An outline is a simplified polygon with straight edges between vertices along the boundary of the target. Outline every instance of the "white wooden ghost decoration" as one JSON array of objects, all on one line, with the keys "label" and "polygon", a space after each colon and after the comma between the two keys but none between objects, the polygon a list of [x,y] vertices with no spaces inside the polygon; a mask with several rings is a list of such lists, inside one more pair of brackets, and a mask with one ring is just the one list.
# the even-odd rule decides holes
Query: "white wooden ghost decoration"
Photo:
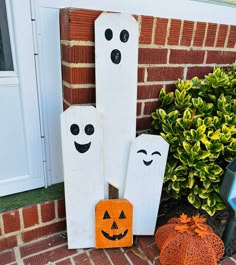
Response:
[{"label": "white wooden ghost decoration", "polygon": [[102,127],[101,116],[93,106],[72,106],[61,114],[61,130],[64,173],[65,195],[67,223],[68,243],[68,248],[72,249],[77,248],[86,248],[95,246],[94,219],[94,211],[96,203],[100,200],[104,198],[103,150],[102,135]]},{"label": "white wooden ghost decoration", "polygon": [[96,79],[96,107],[103,114],[104,122],[104,161],[105,183],[105,198],[108,198],[108,183],[110,183],[119,189],[119,197],[123,197],[129,150],[131,142],[135,137],[136,133],[136,111],[137,89],[137,75],[138,53],[138,23],[131,15],[115,13],[104,13],[99,16],[95,22],[95,47]]},{"label": "white wooden ghost decoration", "polygon": [[166,164],[168,153],[169,145],[161,136],[155,135],[150,135],[142,134],[133,141],[131,146],[128,167],[124,196],[127,199],[133,204],[133,235],[154,235],[159,206]]}]

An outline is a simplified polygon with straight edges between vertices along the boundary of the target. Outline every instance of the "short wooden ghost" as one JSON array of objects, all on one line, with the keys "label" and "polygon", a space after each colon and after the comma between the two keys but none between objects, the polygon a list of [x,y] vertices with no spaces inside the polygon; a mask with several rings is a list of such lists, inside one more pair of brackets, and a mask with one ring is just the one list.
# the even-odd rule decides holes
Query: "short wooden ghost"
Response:
[{"label": "short wooden ghost", "polygon": [[64,174],[66,210],[68,241],[68,248],[86,248],[95,246],[94,219],[94,211],[96,203],[100,200],[104,198],[103,156],[102,137],[102,129],[101,116],[93,106],[70,106],[61,116],[61,130]]},{"label": "short wooden ghost", "polygon": [[128,199],[133,205],[133,235],[154,235],[161,194],[165,169],[168,153],[169,145],[161,136],[155,135],[147,135],[143,134],[138,137],[132,142],[129,159],[126,183],[125,187],[124,198]]},{"label": "short wooden ghost", "polygon": [[104,121],[104,160],[105,182],[105,198],[108,198],[108,182],[115,186],[119,189],[119,197],[123,197],[125,180],[129,150],[131,141],[135,138],[136,132],[136,111],[137,89],[137,75],[138,53],[138,23],[131,15],[115,13],[104,13],[99,16],[95,22],[95,52],[96,74],[96,106],[99,111],[103,113]]}]

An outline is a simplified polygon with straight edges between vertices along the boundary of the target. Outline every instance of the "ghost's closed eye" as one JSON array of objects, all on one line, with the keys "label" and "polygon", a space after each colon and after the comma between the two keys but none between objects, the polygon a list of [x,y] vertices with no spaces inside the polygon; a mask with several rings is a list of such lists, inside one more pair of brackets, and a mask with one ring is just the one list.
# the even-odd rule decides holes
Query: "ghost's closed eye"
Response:
[{"label": "ghost's closed eye", "polygon": [[137,153],[143,153],[147,155],[147,151],[143,149],[139,149],[141,150],[137,151]]},{"label": "ghost's closed eye", "polygon": [[156,154],[160,156],[161,156],[161,153],[159,151],[155,151],[151,154],[153,155]]}]

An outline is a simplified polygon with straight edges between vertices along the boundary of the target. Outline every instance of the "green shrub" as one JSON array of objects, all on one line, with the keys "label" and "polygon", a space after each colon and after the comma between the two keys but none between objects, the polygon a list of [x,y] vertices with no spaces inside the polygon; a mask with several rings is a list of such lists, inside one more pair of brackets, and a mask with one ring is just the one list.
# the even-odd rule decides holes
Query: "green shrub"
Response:
[{"label": "green shrub", "polygon": [[175,198],[187,198],[190,203],[196,208],[205,210],[209,215],[213,215],[218,211],[224,209],[225,205],[219,193],[221,184],[224,174],[225,167],[231,162],[236,155],[236,63],[231,70],[225,70],[217,67],[202,80],[197,77],[195,77],[190,80],[179,80],[176,85],[176,91],[167,93],[162,87],[159,97],[162,105],[152,115],[152,119],[151,134],[160,134],[170,145],[169,153],[164,182],[164,186],[169,194]]}]

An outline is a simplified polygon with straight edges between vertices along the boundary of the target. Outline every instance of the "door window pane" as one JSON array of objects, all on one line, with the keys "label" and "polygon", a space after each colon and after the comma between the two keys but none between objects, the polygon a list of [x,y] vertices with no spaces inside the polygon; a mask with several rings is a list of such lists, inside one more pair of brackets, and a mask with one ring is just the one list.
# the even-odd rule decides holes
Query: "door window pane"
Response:
[{"label": "door window pane", "polygon": [[12,57],[10,40],[9,36],[9,32],[7,18],[6,9],[5,0],[0,0],[0,71],[14,71]]}]

